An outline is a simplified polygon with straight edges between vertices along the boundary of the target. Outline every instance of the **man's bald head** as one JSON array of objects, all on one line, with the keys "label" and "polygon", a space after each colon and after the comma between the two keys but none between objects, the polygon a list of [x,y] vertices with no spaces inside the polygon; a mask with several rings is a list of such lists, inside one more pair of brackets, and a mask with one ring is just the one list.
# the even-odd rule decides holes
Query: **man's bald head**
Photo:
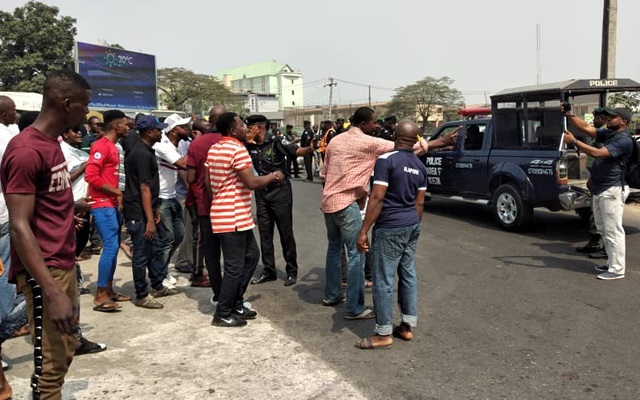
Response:
[{"label": "man's bald head", "polygon": [[403,142],[407,141],[411,141],[412,143],[416,143],[416,138],[420,135],[420,131],[418,125],[411,121],[401,121],[396,127],[395,134],[396,140],[402,140]]},{"label": "man's bald head", "polygon": [[218,118],[223,114],[227,112],[226,108],[223,106],[214,106],[210,109],[209,116],[209,121],[212,127],[215,127]]},{"label": "man's bald head", "polygon": [[0,123],[5,125],[9,125],[15,123],[16,115],[16,106],[14,102],[10,97],[2,95],[0,98]]}]

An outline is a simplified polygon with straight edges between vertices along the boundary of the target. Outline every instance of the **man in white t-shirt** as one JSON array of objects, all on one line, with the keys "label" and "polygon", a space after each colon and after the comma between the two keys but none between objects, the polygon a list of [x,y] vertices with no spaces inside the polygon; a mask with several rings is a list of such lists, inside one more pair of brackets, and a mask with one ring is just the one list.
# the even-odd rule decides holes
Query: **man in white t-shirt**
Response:
[{"label": "man in white t-shirt", "polygon": [[[160,221],[157,227],[163,253],[165,268],[167,268],[172,255],[183,240],[184,232],[182,209],[176,195],[176,189],[177,173],[179,169],[186,170],[186,157],[181,156],[178,150],[179,140],[188,138],[190,118],[183,118],[176,114],[172,114],[164,120],[169,126],[164,129],[161,141],[153,146],[157,158],[159,174],[159,207]],[[175,282],[168,274],[168,279],[164,282],[166,286],[172,287]]]}]

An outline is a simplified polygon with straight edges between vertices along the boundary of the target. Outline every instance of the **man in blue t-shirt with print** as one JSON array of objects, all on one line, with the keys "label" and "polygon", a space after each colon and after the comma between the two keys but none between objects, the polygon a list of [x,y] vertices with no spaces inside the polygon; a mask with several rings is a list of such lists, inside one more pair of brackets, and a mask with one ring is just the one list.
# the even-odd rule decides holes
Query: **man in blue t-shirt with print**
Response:
[{"label": "man in blue t-shirt with print", "polygon": [[[411,329],[417,325],[417,281],[415,263],[415,253],[420,231],[420,225],[427,182],[426,166],[413,154],[413,147],[419,134],[419,127],[413,122],[403,121],[395,129],[395,150],[385,154],[377,159],[374,169],[373,186],[366,212],[365,218],[357,239],[358,251],[369,252],[367,233],[374,223],[371,251],[373,255],[372,266],[374,287],[373,296],[376,325],[373,335],[356,343],[356,347],[362,349],[377,349],[390,347],[393,342],[392,334],[403,340],[411,340],[413,336]],[[399,275],[398,292],[398,301],[402,315],[400,324],[393,329],[393,289],[396,271]]]},{"label": "man in blue t-shirt with print", "polygon": [[565,113],[571,123],[579,130],[593,137],[596,141],[605,144],[600,149],[575,140],[575,136],[566,130],[564,138],[565,143],[574,145],[579,150],[590,156],[595,158],[591,168],[590,189],[593,195],[593,213],[597,228],[604,240],[604,245],[608,258],[607,264],[594,268],[601,273],[596,278],[606,280],[621,279],[625,277],[625,233],[622,222],[625,201],[629,194],[629,188],[624,180],[625,165],[629,162],[633,149],[633,141],[628,131],[628,125],[632,118],[631,112],[624,108],[616,108],[612,110],[607,108],[605,112],[609,116],[606,129],[597,129],[578,118],[573,114]]}]

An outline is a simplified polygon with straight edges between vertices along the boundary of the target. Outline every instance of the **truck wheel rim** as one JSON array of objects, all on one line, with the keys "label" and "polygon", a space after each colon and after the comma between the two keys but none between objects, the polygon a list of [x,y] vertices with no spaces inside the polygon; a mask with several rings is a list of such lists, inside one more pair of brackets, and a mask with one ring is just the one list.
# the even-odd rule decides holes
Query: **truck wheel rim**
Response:
[{"label": "truck wheel rim", "polygon": [[517,214],[517,207],[515,199],[513,196],[507,193],[503,193],[498,197],[497,207],[498,215],[501,221],[507,224],[511,224],[515,221]]}]

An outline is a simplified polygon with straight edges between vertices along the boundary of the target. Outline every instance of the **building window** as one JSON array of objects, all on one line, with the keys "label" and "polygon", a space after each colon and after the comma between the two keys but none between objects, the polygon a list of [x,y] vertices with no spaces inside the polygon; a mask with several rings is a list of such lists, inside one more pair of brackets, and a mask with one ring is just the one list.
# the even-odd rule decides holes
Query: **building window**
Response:
[{"label": "building window", "polygon": [[295,106],[295,101],[292,101],[292,105]]},{"label": "building window", "polygon": [[291,79],[292,86],[294,83],[294,79]]},{"label": "building window", "polygon": [[291,91],[292,95],[295,95],[295,91],[293,90]]}]

